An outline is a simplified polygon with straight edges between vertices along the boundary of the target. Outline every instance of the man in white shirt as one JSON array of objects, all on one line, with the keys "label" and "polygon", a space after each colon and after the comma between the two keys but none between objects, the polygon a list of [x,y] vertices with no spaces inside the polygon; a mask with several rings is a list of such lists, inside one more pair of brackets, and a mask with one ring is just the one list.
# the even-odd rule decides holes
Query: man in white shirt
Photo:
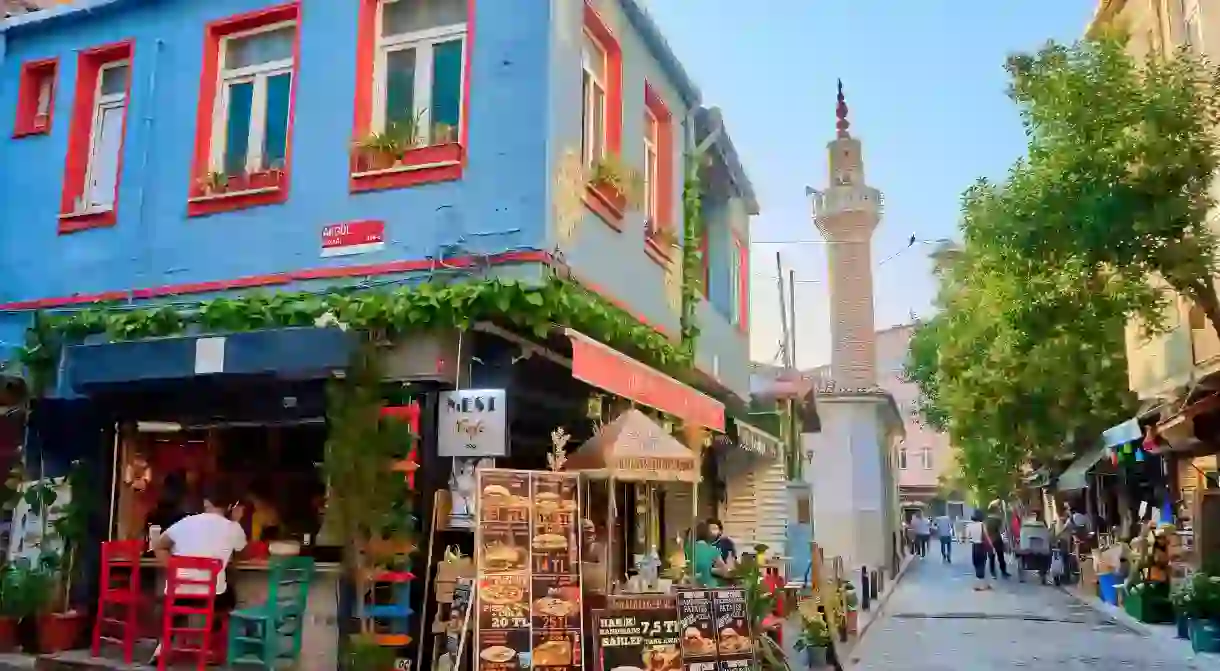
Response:
[{"label": "man in white shirt", "polygon": [[[222,561],[222,569],[216,579],[216,592],[215,609],[217,613],[231,611],[237,602],[233,594],[227,587],[225,571],[233,555],[246,547],[247,537],[240,523],[245,510],[239,502],[231,502],[215,491],[208,491],[203,496],[203,512],[185,517],[165,530],[157,540],[153,548],[159,561],[164,564],[168,562],[170,555],[213,558]],[[202,594],[206,594],[206,587],[187,586],[182,587],[182,594],[193,594],[192,589],[196,589]],[[157,657],[161,649],[159,645],[153,657]],[[213,625],[219,623],[219,618],[213,618]]]},{"label": "man in white shirt", "polygon": [[921,512],[917,512],[912,521],[912,525],[915,531],[916,537],[917,554],[921,557],[926,557],[931,531],[931,526],[929,521]]}]

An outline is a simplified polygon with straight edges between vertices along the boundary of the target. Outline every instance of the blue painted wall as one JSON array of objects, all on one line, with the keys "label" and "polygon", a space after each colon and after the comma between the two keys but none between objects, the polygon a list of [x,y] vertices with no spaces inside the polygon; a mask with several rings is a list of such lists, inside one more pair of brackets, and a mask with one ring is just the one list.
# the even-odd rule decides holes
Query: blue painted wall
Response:
[{"label": "blue painted wall", "polygon": [[[645,320],[671,334],[679,333],[679,314],[667,302],[663,268],[645,254],[644,216],[638,211],[629,211],[619,232],[588,210],[569,241],[556,234],[554,207],[549,211],[552,246],[559,246],[576,272],[605,294],[630,308]],[[672,197],[677,209],[672,219],[678,226],[683,219],[682,200],[685,157],[694,144],[692,108],[683,98],[680,82],[665,65],[665,52],[654,49],[631,17],[640,10],[636,0],[592,0],[592,4],[618,39],[623,55],[623,126],[621,159],[628,166],[643,166],[643,124],[646,81],[664,100],[675,122],[673,160],[676,170]],[[581,55],[583,16],[581,3],[571,0],[554,0],[550,103],[551,172],[558,176],[566,154],[579,154],[581,131]],[[701,370],[716,375],[726,387],[743,396],[749,394],[748,337],[728,324],[727,311],[711,310],[705,301],[698,312],[702,333],[696,360]],[[724,278],[721,286],[714,280],[710,296],[728,302],[728,255],[722,247],[728,244],[728,214],[718,228],[710,229],[711,275]],[[549,186],[552,198],[559,198],[560,179],[552,179]],[[748,216],[736,222],[748,231]],[[712,197],[727,201],[729,193]]]},{"label": "blue painted wall", "polygon": [[[456,244],[470,252],[560,248],[579,276],[650,323],[676,335],[679,318],[665,300],[663,269],[645,255],[642,216],[632,212],[619,233],[588,212],[574,239],[561,245],[553,232],[556,172],[565,151],[580,147],[580,0],[479,0],[476,5],[469,107],[469,161],[461,181],[358,194],[349,194],[348,165],[355,83],[357,15],[354,1],[302,0],[290,191],[288,202],[202,217],[186,217],[186,201],[190,187],[204,24],[217,19],[279,4],[276,0],[163,0],[155,2],[119,0],[102,9],[0,32],[0,132],[13,127],[20,67],[25,60],[60,57],[51,135],[0,140],[0,302],[226,279],[301,269],[420,259],[441,255],[443,246]],[[57,224],[78,50],[133,38],[135,48],[116,227],[60,235]],[[665,52],[639,30],[636,0],[594,0],[620,39],[624,57],[623,159],[635,165],[641,161],[645,78],[663,96],[676,120],[674,202],[681,207],[681,167],[688,143],[688,112]],[[746,337],[705,304],[700,311],[704,334],[698,358],[703,371],[718,369],[724,385],[744,395],[748,389]],[[319,256],[320,232],[325,225],[363,219],[385,219],[387,248],[370,254],[324,259]],[[26,316],[0,315],[0,341],[17,341]],[[727,277],[727,255],[712,254],[712,275]],[[506,276],[537,277],[537,267],[499,270]]]},{"label": "blue painted wall", "polygon": [[[356,2],[302,1],[291,191],[286,203],[194,218],[186,217],[186,198],[190,187],[204,27],[208,21],[277,4],[274,0],[166,0],[152,3],[123,2],[108,10],[10,30],[0,71],[0,129],[13,128],[18,76],[22,61],[59,56],[60,67],[51,134],[0,142],[0,273],[0,301],[213,280],[306,268],[424,258],[464,238],[469,250],[491,252],[543,244],[546,139],[547,33],[549,0],[477,3],[469,109],[469,163],[461,181],[360,194],[349,194],[348,158],[352,137],[357,21]],[[130,38],[136,42],[116,227],[58,235],[57,223],[78,50]],[[387,248],[374,254],[326,259],[319,258],[320,232],[324,225],[360,219],[385,219]]]}]

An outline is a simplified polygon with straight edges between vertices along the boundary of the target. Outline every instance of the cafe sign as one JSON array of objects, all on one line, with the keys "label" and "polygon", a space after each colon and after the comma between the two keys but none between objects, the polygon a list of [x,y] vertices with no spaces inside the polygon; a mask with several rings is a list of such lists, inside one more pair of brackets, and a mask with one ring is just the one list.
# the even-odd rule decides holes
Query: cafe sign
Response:
[{"label": "cafe sign", "polygon": [[778,458],[781,452],[779,439],[763,431],[743,422],[735,420],[738,448],[753,454],[769,458]]},{"label": "cafe sign", "polygon": [[440,394],[438,430],[438,456],[443,457],[494,457],[507,455],[507,410],[505,390],[456,390]]}]

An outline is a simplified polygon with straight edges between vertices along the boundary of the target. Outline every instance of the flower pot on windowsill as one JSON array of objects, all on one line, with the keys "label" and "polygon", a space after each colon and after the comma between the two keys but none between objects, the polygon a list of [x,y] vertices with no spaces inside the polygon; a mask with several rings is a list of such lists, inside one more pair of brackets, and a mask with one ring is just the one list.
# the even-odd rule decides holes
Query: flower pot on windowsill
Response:
[{"label": "flower pot on windowsill", "polygon": [[259,189],[274,188],[279,186],[282,175],[282,171],[278,169],[272,169],[249,174],[248,177],[246,188],[251,189]]},{"label": "flower pot on windowsill", "polygon": [[456,143],[447,143],[413,148],[405,151],[398,159],[398,165],[406,167],[413,167],[453,163],[461,161],[461,145]]},{"label": "flower pot on windowsill", "polygon": [[622,216],[626,209],[627,205],[627,201],[626,197],[619,189],[609,182],[594,180],[589,182],[588,187],[589,193],[600,201],[616,218]]},{"label": "flower pot on windowsill", "polygon": [[366,172],[373,172],[391,169],[396,165],[396,158],[392,153],[388,153],[384,151],[366,150],[362,150],[354,153],[353,160],[353,172],[361,173]]},{"label": "flower pot on windowsill", "polygon": [[242,174],[232,175],[228,177],[228,181],[226,187],[223,192],[236,192],[250,190],[250,176],[244,173]]},{"label": "flower pot on windowsill", "polygon": [[78,610],[72,610],[62,613],[54,613],[37,616],[36,626],[37,630],[37,645],[39,652],[44,654],[60,652],[75,648],[80,641],[86,622],[86,613]]},{"label": "flower pot on windowsill", "polygon": [[31,127],[32,131],[46,131],[49,126],[49,114],[38,114],[34,116]]}]

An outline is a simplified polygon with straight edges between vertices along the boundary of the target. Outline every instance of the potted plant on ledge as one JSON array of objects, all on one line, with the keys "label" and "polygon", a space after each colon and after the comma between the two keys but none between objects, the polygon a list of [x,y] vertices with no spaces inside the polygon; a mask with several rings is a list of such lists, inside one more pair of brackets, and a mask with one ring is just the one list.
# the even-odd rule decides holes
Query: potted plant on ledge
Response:
[{"label": "potted plant on ledge", "polygon": [[621,217],[628,207],[638,207],[643,187],[642,178],[637,171],[625,165],[618,155],[608,154],[594,163],[588,182],[588,186],[593,195],[609,208],[616,217]]}]

